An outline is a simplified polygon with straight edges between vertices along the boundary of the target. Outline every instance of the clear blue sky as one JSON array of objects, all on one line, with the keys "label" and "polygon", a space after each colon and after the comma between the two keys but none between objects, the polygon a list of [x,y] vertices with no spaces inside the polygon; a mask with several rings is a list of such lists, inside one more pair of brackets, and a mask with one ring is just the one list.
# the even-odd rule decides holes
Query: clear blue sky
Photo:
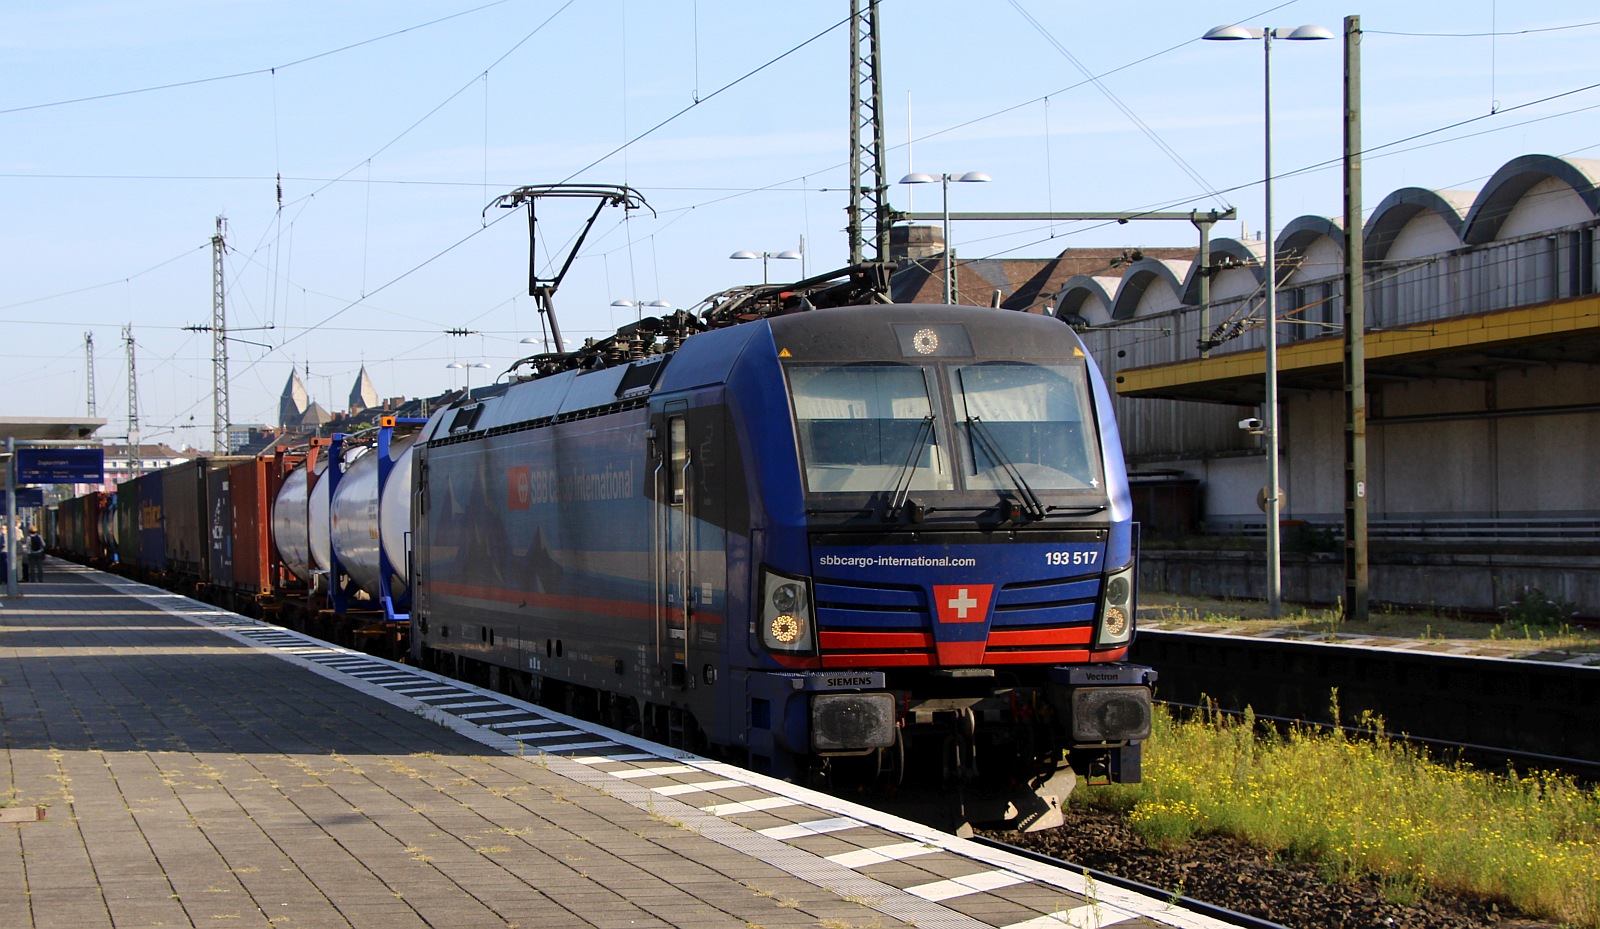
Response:
[{"label": "clear blue sky", "polygon": [[[678,308],[761,274],[759,263],[727,259],[732,251],[806,248],[810,273],[843,266],[849,118],[847,0],[799,3],[710,0],[397,0],[383,4],[292,0],[11,0],[0,20],[0,415],[71,416],[86,412],[83,333],[95,335],[97,400],[110,436],[126,431],[125,323],[136,337],[142,431],[147,440],[209,446],[212,337],[181,328],[211,321],[211,236],[217,214],[228,216],[227,296],[231,344],[233,422],[272,422],[291,364],[309,372],[313,397],[340,409],[363,360],[384,396],[433,394],[462,380],[449,361],[488,362],[473,384],[495,377],[540,329],[525,288],[528,237],[522,213],[479,215],[491,198],[518,185],[572,180],[635,186],[659,215],[604,214],[555,300],[569,343],[632,319],[613,299],[666,300]],[[1475,189],[1506,160],[1527,153],[1600,158],[1600,88],[1521,106],[1600,82],[1599,26],[1525,33],[1600,20],[1593,2],[1405,2],[1365,10],[1328,2],[1151,2],[1133,8],[1025,0],[884,0],[881,8],[891,181],[915,170],[990,173],[994,183],[953,187],[952,209],[1114,211],[1235,205],[1252,231],[1262,226],[1261,44],[1196,42],[1213,24],[1341,26],[1344,14],[1364,15],[1365,142],[1372,147],[1470,119],[1477,121],[1389,149],[1366,162],[1366,208],[1399,186]],[[1338,41],[1273,44],[1275,152],[1279,173],[1339,157],[1341,50]],[[952,235],[964,256],[1046,257],[1070,246],[1191,245],[1188,224],[967,226]],[[1334,167],[1275,182],[1276,220],[1340,213],[1340,174]],[[540,212],[552,251],[581,225],[576,206]],[[937,187],[919,187],[914,207],[938,209]],[[772,262],[773,277],[799,277],[798,262]],[[1109,91],[1160,140],[1158,144],[1103,92]],[[912,188],[895,187],[893,205],[911,207]]]}]

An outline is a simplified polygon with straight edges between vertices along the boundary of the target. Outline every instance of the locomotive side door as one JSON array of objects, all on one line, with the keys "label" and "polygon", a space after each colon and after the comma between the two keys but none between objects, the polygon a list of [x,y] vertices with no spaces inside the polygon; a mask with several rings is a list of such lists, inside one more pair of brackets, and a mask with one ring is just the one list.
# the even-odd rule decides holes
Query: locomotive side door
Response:
[{"label": "locomotive side door", "polygon": [[[413,625],[425,624],[430,610],[429,594],[427,586],[430,519],[428,447],[425,442],[417,442],[413,451],[413,479],[411,497],[411,531],[407,533],[405,558],[412,599]],[[420,643],[424,637],[414,627],[411,642]],[[421,644],[413,644],[413,653],[420,658]]]},{"label": "locomotive side door", "polygon": [[690,624],[692,619],[694,582],[693,531],[694,508],[693,471],[695,464],[689,447],[686,417],[687,403],[676,402],[668,404],[655,423],[656,459],[653,465],[655,498],[652,563],[655,577],[655,630],[657,661],[668,687],[683,688],[690,685],[689,664]]}]

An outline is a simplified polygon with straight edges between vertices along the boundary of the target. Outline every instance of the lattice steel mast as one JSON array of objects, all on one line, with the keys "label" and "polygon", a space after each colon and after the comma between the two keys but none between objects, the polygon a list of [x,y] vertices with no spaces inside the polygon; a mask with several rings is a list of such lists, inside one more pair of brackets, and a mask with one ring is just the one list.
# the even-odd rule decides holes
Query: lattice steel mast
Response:
[{"label": "lattice steel mast", "polygon": [[228,438],[229,420],[227,334],[225,303],[224,259],[226,224],[225,217],[219,215],[216,219],[216,232],[212,238],[213,252],[213,319],[212,326],[214,357],[213,395],[214,407],[213,451],[220,455],[229,452]]},{"label": "lattice steel mast", "polygon": [[857,265],[865,260],[867,226],[871,228],[872,260],[887,261],[892,210],[888,203],[888,185],[884,173],[886,166],[886,146],[883,132],[878,0],[851,0],[851,79],[850,180],[851,188],[847,228],[850,241],[850,262]]},{"label": "lattice steel mast", "polygon": [[93,335],[91,331],[84,334],[86,362],[87,413],[90,418],[95,418],[97,413]]},{"label": "lattice steel mast", "polygon": [[130,455],[130,471],[132,476],[138,476],[142,471],[142,453],[139,441],[138,408],[135,350],[135,344],[130,323],[123,328],[123,339],[125,343],[128,376],[128,440]]}]

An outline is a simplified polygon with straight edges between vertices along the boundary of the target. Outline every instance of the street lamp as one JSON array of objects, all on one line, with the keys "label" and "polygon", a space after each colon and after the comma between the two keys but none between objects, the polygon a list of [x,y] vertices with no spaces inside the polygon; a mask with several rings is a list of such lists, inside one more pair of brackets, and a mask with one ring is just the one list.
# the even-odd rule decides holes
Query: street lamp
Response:
[{"label": "street lamp", "polygon": [[1212,28],[1202,38],[1223,41],[1258,39],[1264,43],[1264,225],[1266,282],[1265,313],[1267,324],[1265,359],[1265,395],[1263,412],[1267,462],[1267,484],[1263,496],[1266,502],[1267,530],[1266,556],[1268,564],[1267,597],[1270,616],[1277,617],[1281,612],[1281,492],[1279,488],[1279,432],[1276,311],[1276,265],[1272,197],[1271,64],[1270,51],[1273,38],[1298,41],[1333,39],[1333,33],[1324,26],[1302,25],[1289,30],[1222,25]]},{"label": "street lamp", "polygon": [[763,284],[768,284],[768,259],[798,260],[802,257],[800,253],[792,250],[787,250],[776,252],[756,252],[745,250],[741,250],[730,254],[730,259],[748,260],[753,259],[761,259],[763,263]]},{"label": "street lamp", "polygon": [[487,369],[491,366],[483,362],[474,363],[452,362],[444,366],[448,369],[464,369],[466,373],[465,376],[465,391],[469,399],[471,394],[470,379],[470,373],[472,369]]},{"label": "street lamp", "polygon": [[950,220],[948,196],[949,185],[951,181],[972,183],[977,182],[988,182],[993,179],[985,173],[978,171],[970,171],[958,175],[948,174],[932,175],[920,172],[908,174],[900,180],[900,184],[915,184],[939,182],[942,184],[944,257],[944,304],[954,303],[954,254],[950,239]]},{"label": "street lamp", "polygon": [[668,301],[656,300],[645,302],[627,299],[617,299],[609,305],[615,308],[636,308],[636,320],[642,320],[643,309],[648,308],[659,311],[670,309],[671,305]]}]

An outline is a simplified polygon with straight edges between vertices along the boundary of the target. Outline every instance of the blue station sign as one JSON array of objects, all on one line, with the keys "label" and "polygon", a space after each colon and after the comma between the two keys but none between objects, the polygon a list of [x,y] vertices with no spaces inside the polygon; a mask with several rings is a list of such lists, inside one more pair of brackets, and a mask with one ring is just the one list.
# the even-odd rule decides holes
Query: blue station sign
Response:
[{"label": "blue station sign", "polygon": [[17,448],[16,452],[17,462],[17,483],[22,484],[49,484],[98,483],[104,479],[104,451],[99,448]]},{"label": "blue station sign", "polygon": [[[16,502],[16,508],[21,509],[32,507],[37,508],[44,506],[43,495],[43,487],[23,487],[17,489]],[[0,511],[5,510],[8,506],[9,491],[0,488]]]}]

